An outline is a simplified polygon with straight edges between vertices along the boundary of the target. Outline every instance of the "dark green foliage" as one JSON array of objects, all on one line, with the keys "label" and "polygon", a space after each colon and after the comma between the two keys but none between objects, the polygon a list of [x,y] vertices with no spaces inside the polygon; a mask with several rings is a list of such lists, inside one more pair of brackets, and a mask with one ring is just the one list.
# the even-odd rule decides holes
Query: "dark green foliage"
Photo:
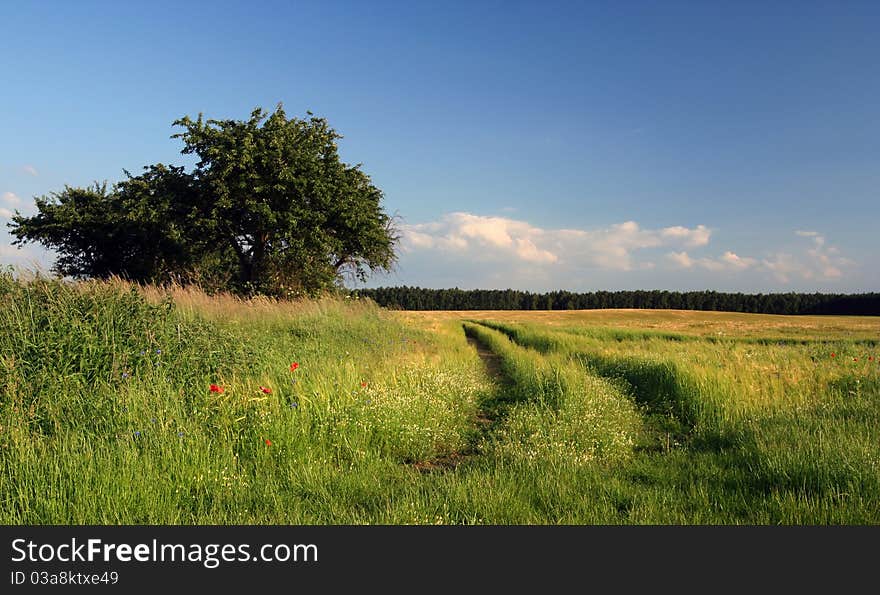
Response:
[{"label": "dark green foliage", "polygon": [[288,119],[280,105],[271,115],[256,108],[247,121],[191,119],[187,116],[173,123],[185,130],[172,137],[184,140],[183,154],[195,154],[200,159],[191,174],[178,167],[157,164],[145,167],[142,175],[132,176],[108,189],[106,183],[87,188],[65,187],[64,191],[35,199],[39,213],[31,217],[16,215],[10,225],[17,244],[36,241],[59,252],[56,273],[79,278],[105,278],[115,275],[138,282],[194,281],[209,289],[287,296],[332,288],[347,275],[363,280],[375,269],[388,270],[394,264],[397,237],[392,218],[381,209],[382,193],[359,167],[342,163],[337,152],[338,135],[323,118]]},{"label": "dark green foliage", "polygon": [[201,187],[203,218],[207,227],[202,231],[230,250],[236,258],[226,263],[234,269],[241,288],[266,293],[281,293],[290,288],[313,290],[328,287],[345,273],[363,280],[371,269],[389,269],[393,262],[396,237],[390,217],[380,208],[382,193],[359,168],[340,161],[336,142],[340,137],[323,118],[288,119],[280,106],[270,115],[256,108],[248,121],[191,119],[187,116],[174,123],[186,130],[174,136],[185,141],[183,152],[199,156],[194,175]]},{"label": "dark green foliage", "polygon": [[195,201],[192,180],[182,169],[158,164],[146,168],[146,173],[136,177],[130,175],[108,192],[107,184],[97,184],[88,188],[65,187],[64,191],[35,199],[39,213],[33,217],[15,216],[12,225],[17,244],[27,241],[38,242],[60,252],[55,267],[58,273],[79,278],[106,278],[115,274],[135,280],[166,281],[176,272],[180,276],[193,261],[198,242],[190,242],[189,230],[191,222],[185,209]]},{"label": "dark green foliage", "polygon": [[557,291],[540,294],[516,290],[482,290],[438,289],[403,286],[356,290],[358,295],[374,299],[380,306],[409,310],[556,310],[617,308],[628,309],[676,309],[778,314],[880,315],[880,293],[853,294],[803,294],[797,293],[761,294],[724,293],[712,291],[677,292],[655,290],[576,293],[565,291]]}]

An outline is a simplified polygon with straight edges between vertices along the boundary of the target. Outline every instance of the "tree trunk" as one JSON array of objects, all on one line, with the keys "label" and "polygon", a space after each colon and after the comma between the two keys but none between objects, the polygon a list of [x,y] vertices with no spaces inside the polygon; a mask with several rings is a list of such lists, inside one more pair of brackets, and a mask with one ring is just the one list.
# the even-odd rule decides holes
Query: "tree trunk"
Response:
[{"label": "tree trunk", "polygon": [[253,269],[252,264],[248,256],[235,238],[231,238],[231,244],[239,260],[239,280],[242,286],[244,286],[252,281],[253,273]]}]

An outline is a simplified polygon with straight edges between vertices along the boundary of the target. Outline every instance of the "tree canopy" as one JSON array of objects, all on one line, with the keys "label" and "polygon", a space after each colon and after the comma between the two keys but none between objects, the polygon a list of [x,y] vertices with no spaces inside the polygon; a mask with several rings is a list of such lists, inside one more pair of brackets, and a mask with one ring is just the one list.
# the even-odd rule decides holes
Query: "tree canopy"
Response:
[{"label": "tree canopy", "polygon": [[17,213],[10,224],[16,243],[39,242],[59,253],[54,269],[61,275],[76,277],[105,277],[116,275],[142,282],[162,282],[172,279],[240,292],[287,296],[300,292],[312,292],[337,285],[348,275],[363,280],[374,270],[389,270],[395,262],[398,236],[393,219],[380,206],[384,195],[358,166],[341,162],[336,141],[342,137],[322,117],[288,118],[280,104],[271,115],[257,107],[246,121],[182,117],[172,124],[183,129],[171,137],[183,140],[182,154],[193,154],[199,159],[192,171],[159,163],[145,167],[137,177],[124,170],[127,178],[108,189],[106,182],[86,188],[65,187],[62,191],[36,198],[37,214],[28,218]]}]

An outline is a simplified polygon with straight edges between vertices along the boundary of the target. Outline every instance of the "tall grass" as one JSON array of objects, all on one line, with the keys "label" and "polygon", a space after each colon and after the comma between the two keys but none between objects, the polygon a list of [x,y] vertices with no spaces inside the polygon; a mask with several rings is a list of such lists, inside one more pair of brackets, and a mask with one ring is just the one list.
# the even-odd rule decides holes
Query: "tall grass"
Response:
[{"label": "tall grass", "polygon": [[871,383],[878,379],[880,353],[874,345],[860,340],[844,340],[805,342],[763,342],[752,340],[682,337],[675,335],[657,335],[618,329],[580,329],[564,328],[549,330],[531,325],[515,325],[484,321],[485,325],[505,333],[518,343],[545,353],[567,354],[582,361],[601,376],[621,379],[631,385],[636,397],[650,404],[664,406],[693,425],[733,421],[754,415],[817,406],[827,402],[827,398],[847,391],[850,384],[857,381]]},{"label": "tall grass", "polygon": [[[402,472],[404,463],[433,457],[464,447],[473,437],[472,421],[480,394],[488,388],[479,359],[463,342],[428,335],[386,319],[374,304],[327,300],[300,304],[244,303],[230,298],[212,299],[190,291],[182,312],[173,295],[151,294],[119,282],[70,284],[41,278],[24,284],[2,275],[0,284],[0,517],[6,523],[101,523],[300,522],[359,521],[357,508],[334,508],[334,485],[355,482],[348,474],[355,468],[360,479]],[[210,392],[213,383],[223,392]]]},{"label": "tall grass", "polygon": [[[833,335],[834,343],[762,343],[686,340],[640,333],[506,324],[505,334],[449,316],[420,321],[380,309],[368,301],[336,299],[290,302],[206,295],[191,288],[136,287],[121,281],[74,283],[42,278],[21,281],[0,274],[0,521],[7,524],[234,523],[308,524],[409,523],[876,523],[880,520],[878,360],[867,361],[870,346]],[[493,376],[467,341],[463,329],[495,351],[500,377]]]},{"label": "tall grass", "polygon": [[[627,506],[627,518],[635,522],[656,520],[662,502],[668,509],[658,517],[679,522],[731,522],[834,523],[875,523],[880,521],[880,447],[877,431],[880,414],[880,363],[863,341],[836,341],[832,343],[781,343],[686,341],[618,331],[580,333],[568,329],[549,331],[531,326],[485,322],[489,326],[548,357],[565,357],[584,364],[590,373],[613,380],[642,405],[646,421],[664,447],[642,449],[627,471],[617,477],[633,504]],[[648,508],[636,511],[633,503],[641,501]],[[676,502],[665,502],[672,493]],[[662,486],[668,494],[654,491]]]},{"label": "tall grass", "polygon": [[493,447],[500,456],[540,460],[552,466],[597,461],[607,463],[623,460],[630,456],[639,419],[631,402],[611,384],[590,375],[576,362],[554,357],[543,357],[515,345],[503,334],[481,326],[465,323],[465,332],[485,344],[500,357],[502,370],[508,381],[503,396],[510,404],[500,431],[496,432]]}]

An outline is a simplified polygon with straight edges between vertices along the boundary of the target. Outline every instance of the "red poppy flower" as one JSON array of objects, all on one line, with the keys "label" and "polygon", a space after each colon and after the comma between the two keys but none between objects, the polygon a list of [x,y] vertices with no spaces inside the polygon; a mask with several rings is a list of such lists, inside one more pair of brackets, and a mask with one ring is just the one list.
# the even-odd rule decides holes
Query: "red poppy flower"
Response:
[{"label": "red poppy flower", "polygon": [[223,393],[225,389],[222,387],[215,384],[211,384],[210,387],[210,392],[217,393]]},{"label": "red poppy flower", "polygon": [[267,446],[271,446],[272,444],[271,440],[267,439],[265,439],[265,443]]},{"label": "red poppy flower", "polygon": [[295,362],[293,362],[292,364],[291,362],[290,369],[291,371],[295,371],[299,366],[299,363]]},{"label": "red poppy flower", "polygon": [[367,383],[365,382],[361,382],[361,387],[363,388],[367,387]]},{"label": "red poppy flower", "polygon": [[872,361],[874,360],[873,356],[869,356],[868,359],[868,361]]},{"label": "red poppy flower", "polygon": [[272,394],[272,390],[270,388],[266,387],[260,386],[260,391],[266,394]]},{"label": "red poppy flower", "polygon": [[859,361],[858,360],[858,357],[854,357],[853,360],[855,362]]},{"label": "red poppy flower", "polygon": [[834,353],[832,353],[831,352],[830,357],[834,358],[837,355]]}]

